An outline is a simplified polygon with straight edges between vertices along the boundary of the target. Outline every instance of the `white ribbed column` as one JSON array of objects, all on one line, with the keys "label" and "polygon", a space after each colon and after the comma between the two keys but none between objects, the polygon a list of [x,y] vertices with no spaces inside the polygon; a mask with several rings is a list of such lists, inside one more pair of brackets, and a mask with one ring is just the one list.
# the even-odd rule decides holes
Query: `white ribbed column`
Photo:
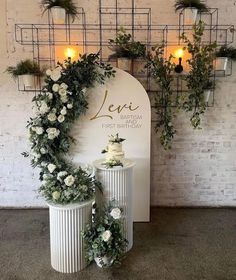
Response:
[{"label": "white ribbed column", "polygon": [[[129,242],[127,250],[131,249],[133,245],[133,222],[132,199],[132,193],[133,175],[133,171],[134,163],[128,160],[125,161],[123,168],[119,167],[112,168],[106,169],[102,164],[103,160],[94,161],[94,165],[96,169],[96,178],[102,183],[103,189],[103,195],[105,202],[109,202],[109,201],[114,199],[119,202],[119,206],[123,208],[124,214],[124,235]],[[99,196],[96,196],[96,200]]]},{"label": "white ribbed column", "polygon": [[51,264],[54,269],[60,272],[67,273],[71,273],[79,271],[86,267],[85,254],[83,241],[81,231],[84,230],[87,223],[91,222],[92,210],[92,204],[94,200],[93,199],[86,202],[67,205],[66,206],[49,203],[50,225],[50,237],[51,259]]}]

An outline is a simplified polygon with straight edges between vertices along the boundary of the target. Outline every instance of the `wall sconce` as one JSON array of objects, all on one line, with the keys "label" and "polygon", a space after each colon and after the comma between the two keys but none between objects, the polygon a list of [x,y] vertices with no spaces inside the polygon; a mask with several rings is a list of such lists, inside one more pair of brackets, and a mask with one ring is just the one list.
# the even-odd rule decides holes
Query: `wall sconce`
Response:
[{"label": "wall sconce", "polygon": [[71,47],[67,47],[64,51],[65,58],[67,59],[71,58],[69,59],[74,60],[75,57],[78,57],[77,50],[75,50],[75,49]]},{"label": "wall sconce", "polygon": [[178,48],[175,52],[175,57],[179,58],[178,59],[178,63],[175,68],[175,72],[178,73],[182,73],[183,71],[182,60],[184,53],[183,49],[181,47],[179,50]]},{"label": "wall sconce", "polygon": [[63,62],[63,61],[68,59],[69,57],[71,60],[72,61],[77,61],[79,58],[79,54],[83,54],[83,47],[80,47],[76,45],[70,45],[68,46],[55,46],[55,60],[56,64],[59,60],[59,62]]}]

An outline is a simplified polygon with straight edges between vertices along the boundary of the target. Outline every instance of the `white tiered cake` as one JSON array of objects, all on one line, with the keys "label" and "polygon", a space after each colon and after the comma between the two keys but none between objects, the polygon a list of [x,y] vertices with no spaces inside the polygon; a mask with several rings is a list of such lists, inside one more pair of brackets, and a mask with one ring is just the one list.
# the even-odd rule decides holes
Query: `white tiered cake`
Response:
[{"label": "white tiered cake", "polygon": [[116,136],[111,135],[109,138],[109,142],[105,150],[102,151],[102,153],[106,153],[106,158],[104,164],[108,166],[108,167],[117,166],[123,166],[122,161],[123,159],[124,161],[125,154],[123,150],[122,149],[122,142],[126,139],[120,138],[118,134],[116,134]]}]

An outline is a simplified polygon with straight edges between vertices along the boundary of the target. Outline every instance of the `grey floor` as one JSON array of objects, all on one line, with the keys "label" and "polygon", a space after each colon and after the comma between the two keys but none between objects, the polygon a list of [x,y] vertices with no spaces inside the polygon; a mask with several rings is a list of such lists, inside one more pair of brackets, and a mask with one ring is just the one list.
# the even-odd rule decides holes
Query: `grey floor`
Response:
[{"label": "grey floor", "polygon": [[55,272],[50,266],[48,210],[0,210],[0,280],[32,280],[37,279],[41,280],[82,279],[94,279],[99,280],[110,279],[171,280],[236,280],[236,209],[175,209],[153,208],[151,212],[151,223],[135,223],[134,228],[134,247],[128,254],[121,267],[104,270],[97,268],[94,263],[81,272],[74,274],[63,274]]}]

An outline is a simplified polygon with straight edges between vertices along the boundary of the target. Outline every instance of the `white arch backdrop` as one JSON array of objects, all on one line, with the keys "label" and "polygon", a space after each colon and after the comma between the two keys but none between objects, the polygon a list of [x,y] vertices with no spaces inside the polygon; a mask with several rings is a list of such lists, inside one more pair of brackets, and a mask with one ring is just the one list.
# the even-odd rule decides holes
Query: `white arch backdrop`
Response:
[{"label": "white arch backdrop", "polygon": [[101,153],[102,149],[106,147],[109,135],[119,133],[119,136],[126,139],[123,143],[123,148],[125,152],[125,157],[133,160],[137,163],[134,169],[133,204],[134,221],[149,221],[150,207],[150,156],[151,122],[151,115],[150,102],[147,93],[139,81],[129,74],[117,68],[116,77],[111,79],[104,85],[97,86],[89,90],[89,108],[85,116],[81,117],[73,129],[72,135],[78,142],[74,145],[70,152],[71,159],[76,163],[91,163],[95,160],[104,157]]}]

